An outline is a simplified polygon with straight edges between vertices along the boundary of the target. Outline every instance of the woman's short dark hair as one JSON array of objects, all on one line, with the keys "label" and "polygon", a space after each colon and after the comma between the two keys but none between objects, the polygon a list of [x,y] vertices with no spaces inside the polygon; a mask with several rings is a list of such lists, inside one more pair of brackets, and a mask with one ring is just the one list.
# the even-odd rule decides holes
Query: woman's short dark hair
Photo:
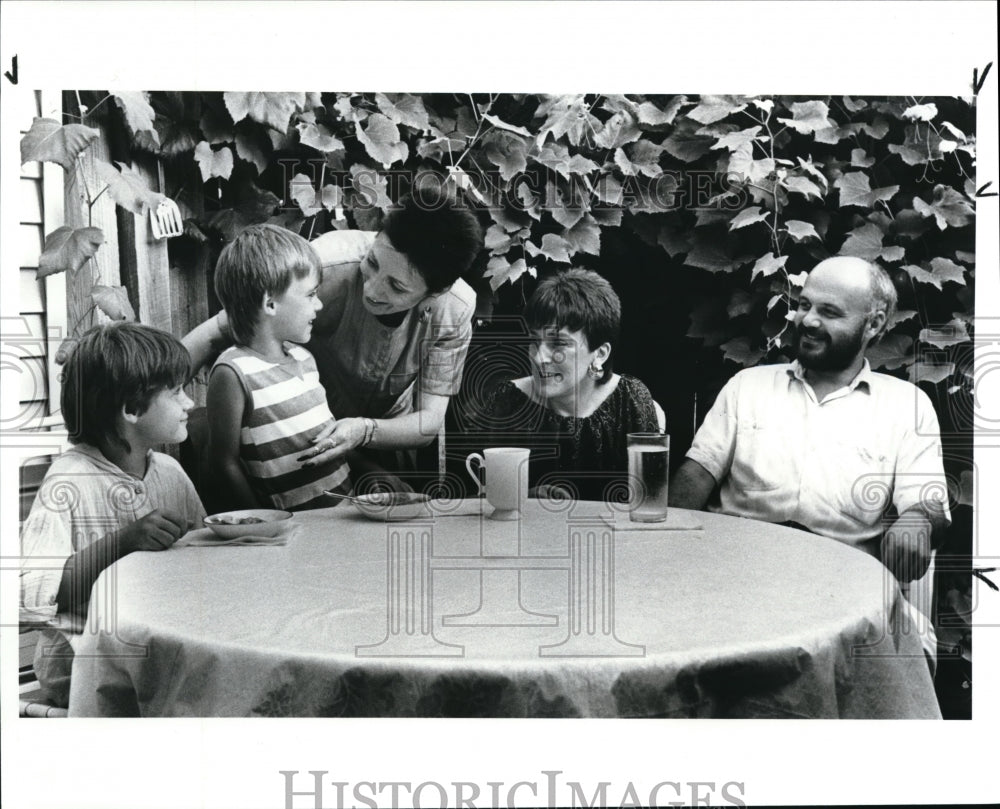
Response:
[{"label": "woman's short dark hair", "polygon": [[482,230],[474,214],[447,189],[443,178],[428,173],[416,179],[412,188],[387,215],[382,231],[396,250],[404,254],[420,273],[432,295],[447,289],[468,270],[483,245]]},{"label": "woman's short dark hair", "polygon": [[239,345],[246,345],[252,342],[264,295],[279,295],[287,291],[293,280],[305,278],[314,270],[321,278],[322,270],[320,259],[308,241],[298,234],[273,224],[260,224],[247,227],[223,248],[216,265],[214,283],[217,295],[225,309],[232,334]]},{"label": "woman's short dark hair", "polygon": [[130,451],[131,447],[117,429],[117,420],[122,410],[139,415],[145,412],[154,396],[161,391],[175,388],[187,382],[191,372],[191,359],[187,350],[177,338],[162,330],[131,321],[92,327],[79,339],[66,360],[62,374],[61,409],[71,442],[89,444],[97,447],[116,446]]},{"label": "woman's short dark hair", "polygon": [[[572,332],[583,331],[589,350],[593,351],[606,342],[613,349],[619,335],[621,316],[620,300],[608,281],[594,271],[574,268],[544,278],[538,285],[526,304],[524,315],[530,329],[565,328]],[[612,352],[604,366],[604,374],[598,383],[608,382],[612,375]]]}]

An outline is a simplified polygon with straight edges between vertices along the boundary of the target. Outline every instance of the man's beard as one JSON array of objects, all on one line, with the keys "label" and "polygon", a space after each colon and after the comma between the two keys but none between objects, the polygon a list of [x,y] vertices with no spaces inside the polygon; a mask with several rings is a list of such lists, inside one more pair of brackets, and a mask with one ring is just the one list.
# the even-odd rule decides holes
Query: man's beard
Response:
[{"label": "man's beard", "polygon": [[802,343],[804,332],[800,325],[796,333],[795,346],[798,361],[806,370],[825,371],[840,371],[849,367],[865,347],[864,326],[851,335],[845,336],[834,342],[828,333],[821,331],[809,335],[816,344],[812,347],[803,347]]}]

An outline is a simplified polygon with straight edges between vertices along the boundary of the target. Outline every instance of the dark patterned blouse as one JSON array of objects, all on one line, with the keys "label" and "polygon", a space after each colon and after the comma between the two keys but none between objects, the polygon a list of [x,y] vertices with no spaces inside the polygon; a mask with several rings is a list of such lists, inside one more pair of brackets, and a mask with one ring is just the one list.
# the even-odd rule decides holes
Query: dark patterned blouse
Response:
[{"label": "dark patterned blouse", "polygon": [[576,499],[595,500],[622,500],[628,469],[626,435],[631,432],[658,432],[659,428],[652,396],[644,384],[633,377],[622,375],[616,388],[591,415],[581,418],[558,415],[542,405],[534,402],[510,381],[501,383],[486,403],[478,425],[486,446],[521,446],[530,448],[529,486],[560,485],[572,492]]}]

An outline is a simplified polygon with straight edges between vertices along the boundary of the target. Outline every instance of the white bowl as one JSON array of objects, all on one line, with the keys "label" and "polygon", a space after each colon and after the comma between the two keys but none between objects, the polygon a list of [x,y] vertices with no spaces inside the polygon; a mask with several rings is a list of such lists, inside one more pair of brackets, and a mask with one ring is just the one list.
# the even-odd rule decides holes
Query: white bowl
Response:
[{"label": "white bowl", "polygon": [[232,539],[247,536],[274,537],[287,527],[287,521],[293,518],[293,512],[270,509],[249,509],[218,513],[204,518],[204,524],[221,538]]},{"label": "white bowl", "polygon": [[359,511],[367,518],[380,521],[400,521],[421,518],[430,518],[432,514],[429,504],[431,499],[429,495],[410,492],[379,492],[355,497],[351,501]]}]

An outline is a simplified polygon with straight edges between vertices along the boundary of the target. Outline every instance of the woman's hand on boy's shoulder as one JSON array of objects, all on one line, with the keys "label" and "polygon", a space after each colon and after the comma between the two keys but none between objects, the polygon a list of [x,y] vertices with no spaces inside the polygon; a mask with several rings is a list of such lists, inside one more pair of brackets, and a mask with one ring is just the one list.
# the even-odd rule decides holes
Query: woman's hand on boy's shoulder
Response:
[{"label": "woman's hand on boy's shoulder", "polygon": [[122,529],[119,538],[124,553],[136,551],[159,551],[168,549],[189,529],[186,518],[172,511],[157,509]]}]

